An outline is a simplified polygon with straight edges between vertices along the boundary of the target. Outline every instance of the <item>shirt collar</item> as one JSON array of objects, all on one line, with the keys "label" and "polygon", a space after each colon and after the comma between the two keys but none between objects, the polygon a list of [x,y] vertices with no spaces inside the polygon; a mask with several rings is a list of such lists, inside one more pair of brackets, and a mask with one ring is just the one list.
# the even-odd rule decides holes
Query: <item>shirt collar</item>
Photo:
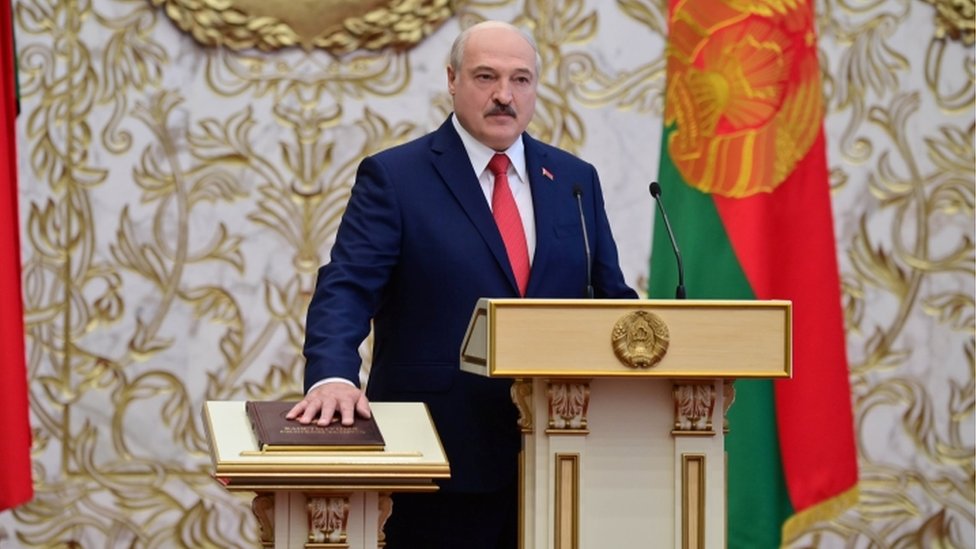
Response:
[{"label": "shirt collar", "polygon": [[[454,127],[461,139],[476,175],[480,178],[481,174],[486,170],[489,162],[497,151],[481,143],[464,128],[459,122],[456,115],[452,114],[451,119]],[[520,134],[515,142],[503,152],[509,157],[511,164],[522,182],[528,182],[526,171],[525,151],[522,137]]]}]

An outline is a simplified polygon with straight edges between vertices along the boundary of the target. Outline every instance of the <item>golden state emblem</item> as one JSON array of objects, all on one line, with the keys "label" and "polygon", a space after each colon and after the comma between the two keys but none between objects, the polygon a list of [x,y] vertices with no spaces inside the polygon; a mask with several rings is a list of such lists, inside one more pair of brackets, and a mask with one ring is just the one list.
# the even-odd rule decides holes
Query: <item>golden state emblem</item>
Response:
[{"label": "golden state emblem", "polygon": [[666,354],[669,344],[669,332],[666,324],[656,315],[648,311],[641,310],[629,314],[623,317],[615,324],[611,335],[613,348],[616,355],[621,362],[631,368],[638,369],[645,369],[656,365]]},{"label": "golden state emblem", "polygon": [[775,190],[807,154],[820,134],[824,109],[812,12],[807,0],[728,0],[721,2],[678,0],[671,13],[667,74],[668,85],[665,124],[672,128],[667,144],[669,155],[686,183],[702,191],[735,199]]}]

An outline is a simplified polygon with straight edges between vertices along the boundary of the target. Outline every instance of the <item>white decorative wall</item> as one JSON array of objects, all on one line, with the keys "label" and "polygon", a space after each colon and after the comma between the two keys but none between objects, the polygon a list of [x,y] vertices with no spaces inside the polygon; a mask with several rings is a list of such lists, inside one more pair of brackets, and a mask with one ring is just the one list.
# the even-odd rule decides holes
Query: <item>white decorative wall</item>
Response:
[{"label": "white decorative wall", "polygon": [[[511,0],[399,2],[191,0],[15,0],[22,111],[19,118],[21,219],[36,494],[34,502],[0,515],[0,547],[192,547],[253,545],[258,534],[246,500],[228,494],[211,479],[200,415],[203,400],[290,398],[300,390],[303,318],[317,267],[326,257],[360,157],[436,128],[450,110],[445,71],[447,49],[461,27],[483,18],[505,19],[532,30],[540,44],[544,71],[533,135],[578,153],[599,168],[627,279],[637,288],[646,285],[653,209],[646,187],[657,176],[664,86],[666,7],[662,0]],[[792,547],[972,547],[974,543],[974,201],[975,197],[973,0],[819,0],[817,10],[828,115],[826,123],[861,465],[861,501],[837,521],[817,525]]]}]

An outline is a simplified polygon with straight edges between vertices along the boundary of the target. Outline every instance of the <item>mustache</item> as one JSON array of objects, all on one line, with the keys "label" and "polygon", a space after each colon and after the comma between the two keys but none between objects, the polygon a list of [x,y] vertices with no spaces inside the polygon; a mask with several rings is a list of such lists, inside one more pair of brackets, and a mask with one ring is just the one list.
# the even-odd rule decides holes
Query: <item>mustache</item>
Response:
[{"label": "mustache", "polygon": [[517,119],[517,113],[511,105],[496,103],[490,110],[486,112],[486,116],[499,115],[506,115]]}]

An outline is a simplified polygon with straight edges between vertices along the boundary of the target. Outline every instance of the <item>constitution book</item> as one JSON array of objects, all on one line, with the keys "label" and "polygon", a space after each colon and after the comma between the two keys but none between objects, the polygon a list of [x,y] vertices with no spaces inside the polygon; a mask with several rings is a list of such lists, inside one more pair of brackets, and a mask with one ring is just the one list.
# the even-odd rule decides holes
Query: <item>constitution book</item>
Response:
[{"label": "constitution book", "polygon": [[277,401],[247,401],[245,407],[260,448],[264,451],[332,451],[370,450],[381,451],[385,448],[385,442],[374,418],[356,417],[353,426],[344,426],[337,420],[325,427],[314,424],[304,425],[295,420],[286,419],[286,414],[297,402]]}]

